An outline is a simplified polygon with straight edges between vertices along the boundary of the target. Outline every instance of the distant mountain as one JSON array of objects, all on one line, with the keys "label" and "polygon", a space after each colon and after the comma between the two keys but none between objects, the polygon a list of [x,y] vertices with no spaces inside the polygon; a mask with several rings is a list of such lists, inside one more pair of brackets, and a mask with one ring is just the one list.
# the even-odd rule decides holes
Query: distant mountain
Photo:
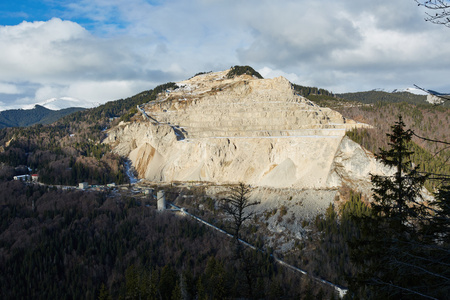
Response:
[{"label": "distant mountain", "polygon": [[85,110],[85,108],[77,107],[67,108],[59,110],[51,110],[43,106],[35,105],[35,107],[31,109],[17,109],[1,111],[0,114],[0,128],[11,127],[23,127],[30,126],[36,124],[49,124],[54,122],[63,117],[72,113],[80,111]]},{"label": "distant mountain", "polygon": [[63,97],[59,98],[51,98],[44,101],[29,105],[22,107],[22,109],[32,109],[37,105],[44,107],[51,110],[61,110],[63,109],[76,107],[81,108],[92,108],[96,107],[100,105],[100,103],[88,101],[86,101],[74,98],[66,97]]},{"label": "distant mountain", "polygon": [[397,89],[393,90],[392,93],[408,92],[412,94],[419,95],[426,95],[428,94],[424,91],[414,87],[407,87],[409,88]]}]

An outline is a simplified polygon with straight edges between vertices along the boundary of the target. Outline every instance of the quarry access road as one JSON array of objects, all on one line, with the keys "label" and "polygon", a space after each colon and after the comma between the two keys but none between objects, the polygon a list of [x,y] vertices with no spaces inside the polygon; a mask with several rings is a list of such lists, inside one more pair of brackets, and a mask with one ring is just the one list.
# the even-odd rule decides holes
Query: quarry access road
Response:
[{"label": "quarry access road", "polygon": [[[333,283],[324,279],[320,278],[310,274],[306,271],[294,266],[289,264],[278,258],[272,254],[269,255],[274,259],[274,261],[283,266],[288,268],[293,271],[300,273],[309,277],[315,281],[326,285],[331,287],[335,289],[341,299],[346,295],[348,289],[339,285]],[[179,207],[171,203],[167,203],[174,208],[173,211],[178,211],[185,215],[190,217],[197,221],[218,231],[226,235],[231,238],[233,238],[233,235],[217,227],[194,215],[188,212],[185,208]],[[241,239],[239,239],[239,242],[248,247],[252,249],[260,252],[265,253],[265,251],[256,247]]]}]

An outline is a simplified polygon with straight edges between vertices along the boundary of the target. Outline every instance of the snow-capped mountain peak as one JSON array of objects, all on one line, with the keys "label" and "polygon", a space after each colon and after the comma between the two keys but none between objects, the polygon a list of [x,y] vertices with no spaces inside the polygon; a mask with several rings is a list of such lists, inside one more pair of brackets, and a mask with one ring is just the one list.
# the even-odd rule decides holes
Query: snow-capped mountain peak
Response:
[{"label": "snow-capped mountain peak", "polygon": [[412,94],[421,95],[426,95],[428,94],[424,91],[414,87],[408,87],[406,88],[396,89],[392,91],[392,93],[403,92],[408,92]]},{"label": "snow-capped mountain peak", "polygon": [[92,108],[100,105],[100,103],[81,100],[74,98],[66,97],[62,97],[60,98],[52,98],[36,103],[27,105],[22,108],[25,109],[32,109],[37,105],[39,105],[52,110],[59,110],[67,108],[73,107]]}]

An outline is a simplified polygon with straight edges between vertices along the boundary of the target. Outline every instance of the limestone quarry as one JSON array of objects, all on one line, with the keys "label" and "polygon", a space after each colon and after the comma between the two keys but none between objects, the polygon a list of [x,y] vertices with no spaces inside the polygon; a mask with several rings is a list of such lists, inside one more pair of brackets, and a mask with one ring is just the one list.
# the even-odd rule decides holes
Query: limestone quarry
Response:
[{"label": "limestone quarry", "polygon": [[[369,126],[345,118],[339,113],[328,108],[320,107],[294,91],[290,82],[282,77],[271,79],[260,79],[247,75],[228,78],[227,71],[203,74],[178,83],[176,88],[161,93],[155,101],[139,106],[139,118],[119,125],[109,130],[106,142],[112,145],[114,151],[129,158],[140,178],[159,183],[182,182],[194,184],[199,182],[209,184],[209,193],[221,192],[227,184],[243,182],[255,187],[254,196],[261,200],[260,211],[288,205],[287,219],[290,215],[309,218],[323,211],[336,197],[337,189],[344,184],[364,193],[370,193],[370,173],[378,174],[388,172],[383,166],[375,161],[374,156],[345,136],[346,130],[360,126]],[[272,225],[274,231],[287,229]]]}]

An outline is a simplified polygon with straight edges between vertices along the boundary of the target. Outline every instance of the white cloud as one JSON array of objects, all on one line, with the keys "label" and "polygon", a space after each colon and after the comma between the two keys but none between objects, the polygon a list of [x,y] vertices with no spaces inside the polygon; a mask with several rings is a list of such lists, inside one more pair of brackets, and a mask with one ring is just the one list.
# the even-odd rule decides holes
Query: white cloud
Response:
[{"label": "white cloud", "polygon": [[86,100],[94,99],[99,102],[103,103],[107,101],[129,97],[140,91],[148,90],[150,85],[155,85],[155,82],[137,81],[125,81],[116,80],[112,81],[92,82],[91,81],[83,82],[78,82],[70,85],[67,91],[67,94],[74,98]]},{"label": "white cloud", "polygon": [[[253,66],[268,66],[274,69],[281,69],[287,73],[295,73],[300,78],[309,82],[313,85],[339,91],[369,89],[382,86],[389,88],[424,81],[430,82],[429,78],[424,76],[424,72],[440,69],[450,70],[450,59],[446,53],[446,49],[450,48],[450,32],[447,28],[429,24],[424,22],[422,13],[414,4],[403,1],[381,1],[371,3],[356,1],[322,1],[311,5],[302,0],[282,5],[269,4],[266,8],[265,2],[257,8],[248,22],[254,30],[253,38],[250,44],[239,48],[238,53],[241,60]],[[436,73],[433,84],[446,80]]]},{"label": "white cloud", "polygon": [[37,102],[56,97],[78,97],[84,100],[100,102],[126,97],[170,80],[182,68],[174,61],[169,66],[150,64],[158,59],[152,55],[153,45],[148,45],[144,42],[129,37],[113,38],[101,38],[95,37],[78,24],[70,21],[64,21],[55,18],[45,22],[24,22],[15,26],[0,26],[0,47],[2,51],[0,58],[0,94],[19,94],[16,100],[18,106]]},{"label": "white cloud", "polygon": [[0,58],[0,67],[2,71],[0,74],[0,79],[7,80],[41,80],[44,78],[52,80],[56,77],[59,78],[71,63],[71,54],[66,52],[72,49],[71,45],[75,46],[77,41],[89,35],[82,27],[75,23],[58,19],[53,19],[47,22],[24,22],[16,26],[6,26],[0,27],[0,47],[2,51]]},{"label": "white cloud", "polygon": [[17,104],[56,97],[71,97],[100,102],[127,97],[165,82],[183,80],[198,72],[223,70],[234,65],[251,65],[265,77],[283,76],[298,84],[321,87],[337,92],[364,90],[376,88],[392,89],[417,84],[436,89],[449,87],[450,59],[446,50],[450,48],[450,29],[425,22],[423,12],[412,0],[397,1],[387,0],[366,2],[354,0],[334,1],[328,0],[318,1],[295,0],[273,1],[268,0],[230,1],[219,0],[167,1],[121,0],[82,0],[69,2],[63,14],[43,22],[24,22],[15,26],[0,26],[0,94],[5,95],[1,100],[7,104],[15,94]]},{"label": "white cloud", "polygon": [[14,84],[4,83],[0,82],[0,94],[18,94],[21,92],[19,88],[15,85]]},{"label": "white cloud", "polygon": [[273,78],[281,76],[286,78],[290,81],[294,83],[297,82],[299,82],[300,78],[294,73],[287,73],[281,70],[274,70],[268,67],[264,67],[261,69],[257,71],[265,78]]},{"label": "white cloud", "polygon": [[43,101],[52,98],[58,98],[63,97],[68,95],[68,87],[66,86],[53,86],[48,85],[40,87],[36,90],[34,99],[37,101]]}]

